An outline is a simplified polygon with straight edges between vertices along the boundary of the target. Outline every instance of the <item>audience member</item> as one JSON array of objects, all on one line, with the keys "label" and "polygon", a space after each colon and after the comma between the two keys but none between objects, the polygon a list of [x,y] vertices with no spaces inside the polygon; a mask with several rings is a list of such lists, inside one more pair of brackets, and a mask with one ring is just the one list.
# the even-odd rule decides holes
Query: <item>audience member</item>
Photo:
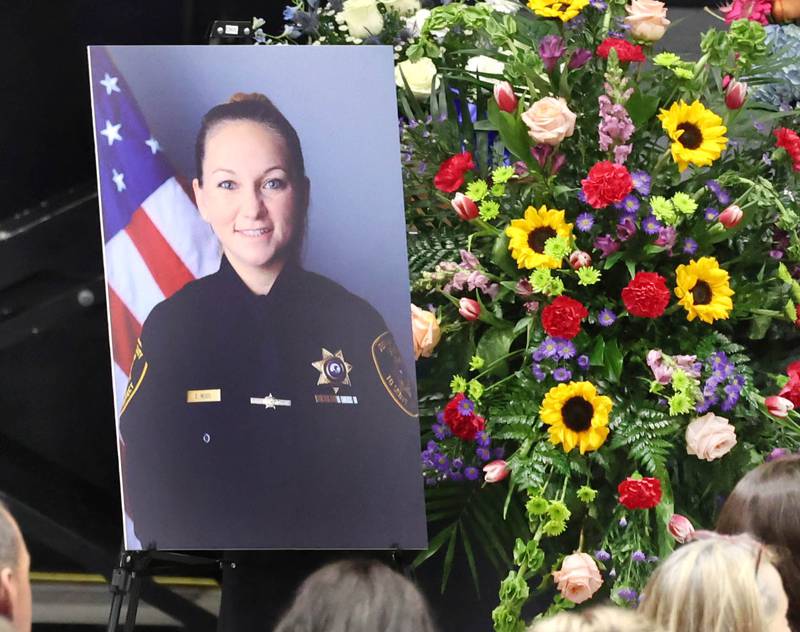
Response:
[{"label": "audience member", "polygon": [[639,611],[664,628],[665,632],[789,632],[786,616],[788,601],[779,575],[771,560],[771,552],[748,536],[723,536],[708,532],[696,532],[694,540],[675,551],[654,571],[644,590]]},{"label": "audience member", "polygon": [[294,603],[276,628],[274,632],[436,632],[424,598],[410,581],[379,562],[366,559],[356,559],[336,562],[323,567],[307,578],[298,590]]},{"label": "audience member", "polygon": [[738,483],[724,505],[717,523],[717,532],[726,534],[749,533],[775,550],[777,557],[775,564],[781,576],[789,600],[788,621],[793,632],[800,632],[800,455],[790,455],[765,463],[746,474]]},{"label": "audience member", "polygon": [[598,606],[575,613],[565,612],[533,624],[527,632],[659,632],[660,628],[654,623],[639,613],[612,606]]},{"label": "audience member", "polygon": [[14,632],[31,632],[31,593],[29,575],[30,557],[20,530],[15,520],[4,506],[0,503],[0,619],[5,618],[10,622]]}]

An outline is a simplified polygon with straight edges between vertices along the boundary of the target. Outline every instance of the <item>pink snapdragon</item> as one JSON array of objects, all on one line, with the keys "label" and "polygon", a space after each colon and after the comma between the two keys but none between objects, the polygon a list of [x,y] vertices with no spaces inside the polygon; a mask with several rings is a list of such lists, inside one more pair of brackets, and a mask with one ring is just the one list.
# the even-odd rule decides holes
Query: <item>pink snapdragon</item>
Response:
[{"label": "pink snapdragon", "polygon": [[[624,164],[632,149],[632,145],[628,143],[636,128],[623,104],[612,102],[608,95],[604,94],[598,97],[601,120],[598,127],[599,135],[599,146],[602,151],[608,151],[613,150],[614,160],[617,164]],[[627,99],[632,91],[630,89],[625,92],[624,98]]]}]

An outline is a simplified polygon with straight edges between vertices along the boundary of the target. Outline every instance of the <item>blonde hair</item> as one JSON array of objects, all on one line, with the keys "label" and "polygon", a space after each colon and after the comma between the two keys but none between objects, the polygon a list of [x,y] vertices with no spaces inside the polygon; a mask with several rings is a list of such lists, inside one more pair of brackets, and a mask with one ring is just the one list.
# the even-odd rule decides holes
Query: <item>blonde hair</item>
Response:
[{"label": "blonde hair", "polygon": [[777,606],[777,596],[769,594],[762,588],[763,580],[759,569],[772,564],[771,555],[763,546],[748,536],[722,536],[705,532],[701,537],[683,546],[671,554],[652,575],[644,591],[639,611],[662,626],[666,632],[762,632],[767,629],[768,616]]},{"label": "blonde hair", "polygon": [[660,628],[654,623],[636,612],[613,606],[599,606],[576,613],[561,613],[551,618],[538,622],[528,628],[528,632],[660,632]]}]

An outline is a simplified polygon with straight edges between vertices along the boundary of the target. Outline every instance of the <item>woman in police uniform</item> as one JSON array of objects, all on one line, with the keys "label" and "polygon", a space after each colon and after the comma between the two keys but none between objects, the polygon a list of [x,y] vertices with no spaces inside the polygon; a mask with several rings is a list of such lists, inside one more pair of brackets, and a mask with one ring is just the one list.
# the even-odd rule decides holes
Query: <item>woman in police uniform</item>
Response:
[{"label": "woman in police uniform", "polygon": [[415,393],[394,342],[381,316],[367,303],[325,277],[304,270],[299,263],[310,191],[297,131],[264,95],[237,95],[205,114],[196,141],[197,177],[193,183],[198,209],[219,239],[224,255],[218,272],[191,283],[155,307],[144,324],[120,418],[124,450],[124,491],[136,534],[144,548],[173,549],[327,548],[413,548],[425,545],[424,507],[418,462],[419,440]]}]

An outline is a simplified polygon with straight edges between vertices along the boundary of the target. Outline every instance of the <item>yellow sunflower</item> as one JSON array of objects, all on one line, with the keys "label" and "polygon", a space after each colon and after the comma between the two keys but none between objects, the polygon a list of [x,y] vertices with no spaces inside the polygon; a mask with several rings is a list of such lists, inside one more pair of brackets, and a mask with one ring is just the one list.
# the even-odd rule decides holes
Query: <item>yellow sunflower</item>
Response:
[{"label": "yellow sunflower", "polygon": [[566,22],[574,18],[589,4],[589,0],[529,0],[528,6],[533,12],[542,17],[551,18],[560,18],[562,22]]},{"label": "yellow sunflower", "polygon": [[571,240],[573,224],[567,224],[564,219],[565,211],[548,209],[543,205],[538,210],[531,206],[526,209],[523,219],[511,220],[511,225],[505,229],[506,234],[510,239],[509,246],[512,256],[517,262],[519,268],[557,268],[561,267],[561,261],[545,254],[545,245],[548,239],[558,236]]},{"label": "yellow sunflower", "polygon": [[688,265],[679,265],[676,270],[676,283],[675,294],[687,312],[687,318],[690,322],[696,317],[709,324],[719,319],[727,319],[733,307],[733,303],[730,297],[734,295],[734,291],[730,288],[728,272],[720,267],[716,259],[712,257],[702,257],[697,261],[691,260]]},{"label": "yellow sunflower", "polygon": [[548,430],[551,444],[561,444],[565,452],[570,452],[577,444],[581,454],[599,449],[605,441],[608,435],[609,414],[612,408],[612,402],[609,397],[597,394],[595,386],[588,381],[564,383],[551,388],[545,396],[540,408],[540,417],[545,424],[551,426]]},{"label": "yellow sunflower", "polygon": [[729,140],[723,135],[728,131],[720,117],[697,100],[689,105],[682,100],[672,104],[669,110],[662,109],[658,117],[669,138],[673,141],[671,147],[672,157],[677,164],[680,172],[684,171],[690,163],[699,166],[708,166],[718,159]]}]

